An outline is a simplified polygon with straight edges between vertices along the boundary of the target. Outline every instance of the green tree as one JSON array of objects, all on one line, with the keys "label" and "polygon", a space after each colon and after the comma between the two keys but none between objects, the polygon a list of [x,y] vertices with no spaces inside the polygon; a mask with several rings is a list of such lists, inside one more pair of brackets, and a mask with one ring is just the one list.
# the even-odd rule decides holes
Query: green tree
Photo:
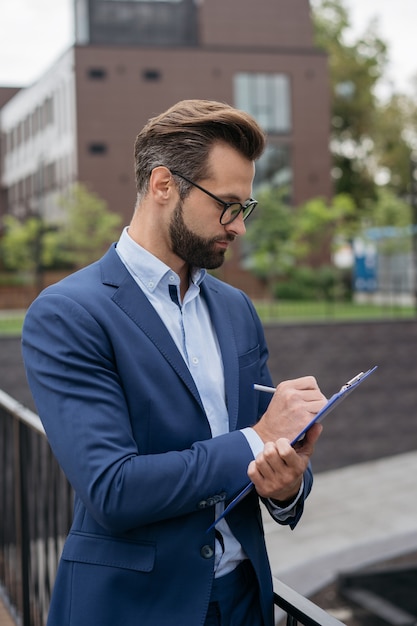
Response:
[{"label": "green tree", "polygon": [[410,228],[412,221],[412,211],[409,203],[400,198],[388,188],[379,188],[376,199],[370,203],[367,209],[367,217],[363,225],[368,229],[378,229],[381,233],[379,237],[379,253],[389,256],[410,251],[412,244],[412,238]]},{"label": "green tree", "polygon": [[284,201],[285,191],[272,187],[264,189],[258,194],[259,198],[260,210],[256,212],[248,223],[247,232],[244,243],[249,246],[249,260],[248,264],[251,270],[259,277],[273,290],[277,279],[286,274],[295,261],[295,252],[293,239],[295,214],[293,209]]},{"label": "green tree", "polygon": [[55,227],[46,225],[44,221],[37,217],[33,216],[22,222],[13,216],[8,215],[3,218],[5,233],[0,243],[0,251],[3,264],[6,270],[31,273],[56,266],[59,246],[57,231]]},{"label": "green tree", "polygon": [[59,225],[47,224],[38,217],[30,217],[24,223],[11,216],[5,216],[4,221],[5,231],[0,246],[3,263],[6,269],[36,275],[48,268],[72,268],[81,266],[97,259],[108,245],[117,238],[122,217],[108,211],[106,203],[95,194],[90,192],[81,184],[75,184],[66,197],[61,198],[61,205],[64,212],[65,222]]},{"label": "green tree", "polygon": [[357,224],[352,219],[356,208],[351,197],[343,194],[336,196],[330,203],[321,198],[315,198],[296,208],[291,207],[285,202],[282,190],[275,188],[267,188],[259,194],[260,209],[255,218],[248,223],[246,240],[251,244],[249,267],[260,277],[268,283],[271,293],[276,291],[277,282],[296,273],[294,268],[307,261],[314,264],[316,268],[330,264],[329,253],[332,242],[338,234],[350,238]]},{"label": "green tree", "polygon": [[72,188],[70,193],[62,198],[60,204],[66,218],[65,224],[60,230],[58,238],[59,252],[59,262],[79,267],[83,266],[99,258],[105,249],[113,241],[118,238],[121,219],[119,215],[109,211],[106,202],[94,193],[90,192],[83,184],[77,183]]},{"label": "green tree", "polygon": [[344,0],[314,0],[313,5],[313,15],[316,44],[328,53],[331,86],[332,130],[332,149],[334,165],[335,193],[350,193],[358,207],[362,206],[364,199],[375,197],[375,182],[370,166],[373,143],[372,138],[375,125],[375,115],[378,108],[378,101],[375,92],[375,87],[383,75],[387,61],[387,45],[378,35],[375,23],[371,23],[361,37],[354,39],[349,35],[350,23],[348,11]]},{"label": "green tree", "polygon": [[410,204],[397,196],[397,195],[387,188],[379,188],[376,200],[369,203],[365,225],[369,227],[385,227],[404,228],[410,226],[412,222],[412,214]]},{"label": "green tree", "polygon": [[295,214],[293,237],[297,260],[302,261],[308,260],[311,265],[320,266],[330,262],[328,255],[331,250],[332,244],[339,236],[350,240],[357,230],[358,226],[354,218],[356,213],[356,206],[351,196],[344,194],[338,194],[329,202],[321,198],[314,198],[297,207]]},{"label": "green tree", "polygon": [[380,105],[376,113],[374,138],[374,147],[376,175],[382,174],[381,183],[385,184],[394,192],[402,197],[406,197],[410,191],[411,175],[411,157],[416,140],[417,130],[417,108],[415,99],[407,95],[393,94],[390,99]]}]

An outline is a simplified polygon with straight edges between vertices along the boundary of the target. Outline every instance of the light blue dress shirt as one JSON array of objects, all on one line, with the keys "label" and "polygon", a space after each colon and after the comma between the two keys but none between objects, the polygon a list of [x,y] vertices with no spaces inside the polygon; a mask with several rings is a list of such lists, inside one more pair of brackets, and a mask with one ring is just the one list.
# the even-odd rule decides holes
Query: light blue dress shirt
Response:
[{"label": "light blue dress shirt", "polygon": [[[116,248],[118,254],[127,269],[153,306],[170,333],[177,347],[188,366],[198,389],[210,426],[213,437],[229,432],[229,423],[225,397],[223,362],[215,331],[204,299],[200,297],[200,285],[206,274],[206,270],[195,268],[192,273],[189,287],[182,302],[180,296],[180,277],[164,263],[135,242],[129,235],[126,227],[122,233]],[[215,567],[215,577],[223,576],[233,570],[246,556],[241,546],[232,533],[224,518],[215,526],[223,537],[224,548],[216,538]],[[246,438],[255,456],[264,449],[262,440],[252,428],[246,428],[241,431]],[[269,508],[276,519],[283,521],[292,514],[297,499],[290,507],[283,509],[276,507],[271,503]],[[224,503],[216,504],[216,518],[223,512]]]}]

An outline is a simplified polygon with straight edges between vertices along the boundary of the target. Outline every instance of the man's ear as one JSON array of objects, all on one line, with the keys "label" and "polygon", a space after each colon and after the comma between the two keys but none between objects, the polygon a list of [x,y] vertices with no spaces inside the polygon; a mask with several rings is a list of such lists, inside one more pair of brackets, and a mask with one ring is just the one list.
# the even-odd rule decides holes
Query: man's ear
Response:
[{"label": "man's ear", "polygon": [[165,203],[173,197],[173,192],[177,197],[178,192],[169,169],[164,166],[158,166],[152,170],[149,181],[149,189],[155,200]]}]

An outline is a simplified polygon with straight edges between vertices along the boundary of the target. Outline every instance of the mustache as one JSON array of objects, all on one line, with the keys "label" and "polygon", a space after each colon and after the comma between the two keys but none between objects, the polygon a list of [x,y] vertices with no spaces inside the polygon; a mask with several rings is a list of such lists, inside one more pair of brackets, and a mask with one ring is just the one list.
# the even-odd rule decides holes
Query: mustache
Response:
[{"label": "mustache", "polygon": [[212,239],[213,243],[220,242],[233,242],[236,238],[236,236],[230,233],[224,234],[226,235],[216,237]]}]

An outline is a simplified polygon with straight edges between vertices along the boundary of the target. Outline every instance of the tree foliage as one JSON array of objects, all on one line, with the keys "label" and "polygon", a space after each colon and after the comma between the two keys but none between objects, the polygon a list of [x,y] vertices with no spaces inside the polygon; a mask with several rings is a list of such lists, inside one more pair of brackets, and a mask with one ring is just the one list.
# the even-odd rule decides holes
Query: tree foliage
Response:
[{"label": "tree foliage", "polygon": [[96,195],[88,191],[86,187],[80,184],[75,184],[67,196],[61,198],[61,203],[66,216],[64,225],[46,224],[41,218],[33,216],[22,222],[11,216],[5,216],[4,221],[5,232],[0,246],[3,263],[6,269],[24,272],[35,273],[47,268],[75,268],[96,260],[108,245],[117,238],[121,217],[108,211],[106,203]]},{"label": "tree foliage", "polygon": [[375,86],[383,75],[386,66],[388,55],[386,43],[379,37],[375,23],[371,23],[362,35],[354,40],[350,33],[350,21],[348,11],[343,0],[315,0],[314,5],[313,17],[315,29],[315,43],[328,53],[331,86],[332,116],[331,122],[332,134],[332,149],[334,160],[335,193],[349,193],[360,208],[364,199],[375,197],[376,190],[373,174],[369,166],[373,147],[372,137],[375,131],[375,116],[379,106],[375,91]]},{"label": "tree foliage", "polygon": [[99,258],[107,247],[117,238],[121,220],[120,216],[108,210],[106,202],[98,196],[87,189],[84,185],[77,183],[72,188],[69,194],[62,197],[60,204],[66,216],[65,226],[59,231],[58,238],[61,262],[73,265],[77,267],[83,266]]},{"label": "tree foliage", "polygon": [[260,210],[248,224],[246,237],[252,246],[250,257],[250,268],[260,277],[267,282],[273,293],[277,281],[293,272],[295,266],[307,261],[318,266],[328,264],[331,243],[337,235],[343,234],[350,237],[357,224],[352,219],[355,213],[355,205],[350,197],[342,194],[335,196],[330,203],[322,198],[315,198],[297,207],[291,207],[287,204],[282,190],[273,187],[262,190],[259,196]]},{"label": "tree foliage", "polygon": [[23,223],[13,216],[5,216],[3,221],[5,230],[5,234],[1,242],[1,250],[2,262],[6,269],[32,273],[40,263],[47,268],[49,260],[53,254],[54,244],[51,240],[45,241],[41,251],[40,244],[40,240],[44,235],[43,230],[43,226],[39,219],[35,217],[31,217]]},{"label": "tree foliage", "polygon": [[248,224],[246,237],[246,241],[250,247],[250,268],[269,285],[273,285],[280,276],[285,275],[295,262],[295,253],[293,236],[295,223],[293,209],[284,200],[285,192],[281,189],[271,187],[263,189],[258,195],[260,208]]},{"label": "tree foliage", "polygon": [[411,96],[402,94],[393,94],[390,99],[378,107],[375,118],[374,148],[376,161],[375,166],[382,176],[380,182],[385,184],[394,192],[403,197],[407,196],[410,192],[411,158],[414,146],[417,146],[417,107],[415,101]]},{"label": "tree foliage", "polygon": [[[376,95],[389,58],[389,50],[385,41],[379,36],[377,21],[372,21],[360,37],[352,37],[349,14],[344,0],[312,0],[316,44],[328,53],[332,95],[332,147],[334,166],[335,193],[345,192],[351,194],[360,210],[371,199],[376,200],[378,186],[385,186],[404,198],[411,192],[411,173],[410,162],[411,154],[417,150],[417,100],[410,95],[391,93],[382,98]],[[417,74],[413,90],[417,95]]]}]

